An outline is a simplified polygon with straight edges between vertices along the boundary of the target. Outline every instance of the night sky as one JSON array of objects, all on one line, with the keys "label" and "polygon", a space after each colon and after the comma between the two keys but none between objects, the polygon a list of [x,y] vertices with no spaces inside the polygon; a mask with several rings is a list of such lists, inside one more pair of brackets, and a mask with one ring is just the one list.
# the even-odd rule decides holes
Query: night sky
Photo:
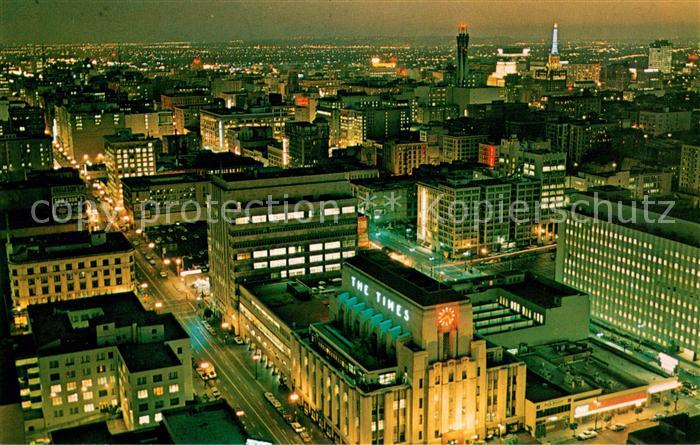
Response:
[{"label": "night sky", "polygon": [[472,36],[506,36],[525,39],[549,37],[551,24],[556,21],[560,26],[562,39],[634,38],[648,40],[659,37],[700,37],[700,2],[681,0],[640,1],[634,0],[574,1],[552,0],[492,1],[438,1],[290,0],[286,1],[251,0],[243,1],[209,0],[199,1],[173,0],[114,1],[86,0],[0,0],[0,42],[4,44],[21,43],[49,43],[161,41],[222,41],[232,39],[273,39],[291,37],[445,36],[454,34],[458,21],[468,22]]}]

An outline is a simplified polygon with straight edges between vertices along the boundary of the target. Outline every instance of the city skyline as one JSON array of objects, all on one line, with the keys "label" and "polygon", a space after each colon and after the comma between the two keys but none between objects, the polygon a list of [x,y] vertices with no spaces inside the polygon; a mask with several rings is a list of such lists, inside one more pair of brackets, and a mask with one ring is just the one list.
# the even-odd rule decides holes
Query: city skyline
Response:
[{"label": "city skyline", "polygon": [[[429,4],[421,0],[374,2],[362,0],[318,3],[309,1],[186,1],[182,0],[114,3],[110,2],[52,1],[19,2],[12,0],[2,0],[0,43],[6,45],[29,43],[35,44],[182,41],[214,42],[239,39],[251,41],[297,38],[358,38],[395,36],[399,39],[407,37],[439,37],[452,35],[458,22],[467,22],[471,36],[485,38],[503,38],[547,40],[552,22],[557,22],[564,31],[561,36],[562,42],[570,40],[619,39],[623,40],[656,38],[660,36],[697,39],[700,10],[695,2],[685,0],[657,2],[631,0],[622,2],[600,1],[523,2],[443,1]],[[167,13],[174,8],[193,8],[192,13],[173,16]],[[279,14],[280,6],[290,6],[283,15]],[[365,15],[366,10],[374,11],[372,15]],[[623,24],[616,20],[625,16]]]}]

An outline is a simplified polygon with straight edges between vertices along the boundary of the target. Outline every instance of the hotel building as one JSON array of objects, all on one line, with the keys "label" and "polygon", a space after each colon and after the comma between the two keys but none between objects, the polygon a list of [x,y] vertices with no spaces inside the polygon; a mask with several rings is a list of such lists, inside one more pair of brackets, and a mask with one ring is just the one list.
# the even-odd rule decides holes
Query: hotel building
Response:
[{"label": "hotel building", "polygon": [[238,333],[238,284],[305,276],[338,276],[343,260],[356,254],[358,233],[357,200],[352,194],[350,180],[377,176],[377,169],[336,164],[312,169],[294,169],[240,173],[212,177],[211,189],[211,221],[208,227],[209,255],[214,309],[230,322]]},{"label": "hotel building", "polygon": [[694,219],[690,211],[686,221],[668,214],[666,223],[658,223],[662,212],[650,211],[643,214],[642,203],[612,203],[598,198],[597,203],[591,194],[575,194],[571,201],[579,202],[575,210],[567,211],[567,218],[559,227],[556,264],[556,280],[588,293],[591,299],[591,315],[594,322],[644,342],[652,343],[671,351],[679,351],[694,361],[700,354],[700,300],[700,226],[696,211]]},{"label": "hotel building", "polygon": [[16,324],[23,326],[27,324],[26,309],[29,305],[41,304],[130,291],[134,289],[135,272],[134,267],[134,248],[121,232],[94,232],[78,231],[37,236],[13,238],[7,246],[7,253],[12,304]]},{"label": "hotel building", "polygon": [[180,407],[193,398],[190,339],[173,314],[158,314],[144,309],[134,293],[124,293],[81,300],[67,301],[32,306],[28,309],[31,333],[17,339],[20,343],[15,360],[19,382],[26,436],[40,436],[49,431],[109,419],[121,410],[122,426],[126,431],[155,426],[162,418],[161,411],[171,407]]},{"label": "hotel building", "polygon": [[525,366],[499,347],[474,337],[471,303],[469,299],[410,268],[392,260],[382,252],[364,251],[345,262],[341,293],[330,299],[330,321],[310,324],[308,333],[294,335],[292,341],[292,387],[300,397],[302,407],[336,443],[463,443],[518,429],[524,420]]}]

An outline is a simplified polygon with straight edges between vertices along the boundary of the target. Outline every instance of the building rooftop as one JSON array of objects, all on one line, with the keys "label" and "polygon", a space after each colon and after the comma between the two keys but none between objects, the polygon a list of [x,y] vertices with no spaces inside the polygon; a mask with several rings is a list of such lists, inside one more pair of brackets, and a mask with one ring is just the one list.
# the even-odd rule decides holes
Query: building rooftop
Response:
[{"label": "building rooftop", "polygon": [[218,401],[207,404],[183,407],[163,412],[163,424],[172,439],[173,443],[180,444],[246,444],[249,437],[231,407],[224,401]]},{"label": "building rooftop", "polygon": [[150,187],[161,186],[172,184],[203,182],[208,181],[203,177],[197,174],[183,173],[175,173],[171,174],[167,174],[147,176],[142,176],[122,178],[121,181],[124,186],[133,190],[136,189],[146,189]]},{"label": "building rooftop", "polygon": [[581,295],[581,293],[575,289],[552,280],[536,275],[530,273],[526,273],[522,281],[497,286],[510,293],[532,302],[543,308],[553,308],[561,306],[561,298],[566,296]]},{"label": "building rooftop", "polygon": [[607,394],[665,382],[672,378],[646,364],[608,347],[594,340],[585,340],[576,342],[559,342],[535,347],[518,353],[517,358],[526,363],[528,368],[526,392],[527,399],[537,403],[551,398],[590,392]]},{"label": "building rooftop", "polygon": [[410,267],[406,266],[399,262],[393,260],[383,252],[377,251],[360,251],[356,256],[346,260],[346,264],[356,268],[368,275],[392,288],[407,297],[420,306],[430,306],[443,303],[466,300],[466,298],[452,289]]},{"label": "building rooftop", "polygon": [[343,162],[332,162],[332,161],[311,167],[282,169],[277,167],[266,167],[257,170],[219,175],[224,181],[228,182],[243,181],[257,179],[270,179],[294,177],[301,177],[325,174],[342,173],[357,170],[371,170],[375,168],[357,162],[353,164],[344,158]]},{"label": "building rooftop", "polygon": [[129,371],[133,373],[169,367],[177,366],[181,364],[180,360],[170,347],[160,342],[154,343],[132,344],[123,344],[118,346],[119,351]]},{"label": "building rooftop", "polygon": [[155,444],[171,444],[175,443],[164,428],[160,424],[154,428],[150,428],[113,434],[110,430],[106,421],[102,421],[53,431],[50,434],[53,443],[58,444],[144,444],[148,443]]},{"label": "building rooftop", "polygon": [[[172,313],[159,314],[145,309],[134,293],[125,292],[39,305],[30,305],[27,310],[30,322],[31,333],[26,336],[26,346],[21,353],[46,356],[92,349],[99,347],[96,334],[98,326],[113,323],[116,328],[130,326],[163,326],[163,341],[188,338],[187,334]],[[70,320],[72,315],[80,319],[77,323]]]},{"label": "building rooftop", "polygon": [[282,321],[288,326],[294,329],[305,329],[312,323],[327,321],[329,317],[328,298],[323,298],[318,295],[311,294],[309,288],[310,299],[306,300],[296,297],[288,290],[287,285],[291,281],[282,281],[282,282],[245,285],[252,294],[259,300]]},{"label": "building rooftop", "polygon": [[76,231],[75,232],[57,233],[46,235],[13,238],[8,248],[10,264],[18,264],[102,255],[119,252],[126,252],[132,250],[133,246],[122,232],[98,232]]}]

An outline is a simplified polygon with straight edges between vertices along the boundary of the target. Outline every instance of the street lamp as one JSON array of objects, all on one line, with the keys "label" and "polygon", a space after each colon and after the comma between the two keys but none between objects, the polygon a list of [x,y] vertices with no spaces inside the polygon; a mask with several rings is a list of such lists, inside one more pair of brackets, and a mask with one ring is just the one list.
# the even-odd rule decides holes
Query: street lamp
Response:
[{"label": "street lamp", "polygon": [[299,395],[295,391],[291,393],[289,397],[289,401],[293,404],[293,411],[294,419],[296,422],[297,418],[297,403],[299,399]]},{"label": "street lamp", "polygon": [[164,265],[169,266],[171,264],[171,260],[168,258],[167,258],[163,260]]},{"label": "street lamp", "polygon": [[252,358],[253,358],[255,365],[255,378],[257,381],[258,377],[258,362],[260,361],[261,357],[262,356],[258,353],[257,353],[255,354],[254,354]]},{"label": "street lamp", "polygon": [[150,242],[148,245],[149,248],[153,249],[155,247],[155,243],[154,242]]}]

